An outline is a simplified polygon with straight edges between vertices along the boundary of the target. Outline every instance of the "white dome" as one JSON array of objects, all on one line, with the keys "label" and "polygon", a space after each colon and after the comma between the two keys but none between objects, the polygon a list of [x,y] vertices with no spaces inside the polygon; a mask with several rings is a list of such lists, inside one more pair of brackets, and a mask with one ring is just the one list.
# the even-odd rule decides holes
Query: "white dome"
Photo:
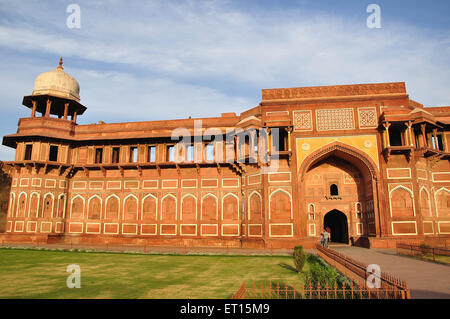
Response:
[{"label": "white dome", "polygon": [[32,95],[50,95],[63,98],[74,100],[80,102],[79,90],[80,92],[79,84],[73,77],[64,72],[62,65],[62,57],[60,60],[59,66],[54,70],[47,72],[41,74],[35,79],[34,88]]}]

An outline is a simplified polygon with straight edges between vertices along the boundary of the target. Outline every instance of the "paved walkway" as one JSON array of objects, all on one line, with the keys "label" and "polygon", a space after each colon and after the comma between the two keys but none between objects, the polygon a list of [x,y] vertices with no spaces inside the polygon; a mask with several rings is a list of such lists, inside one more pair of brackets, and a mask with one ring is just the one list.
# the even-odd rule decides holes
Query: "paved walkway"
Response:
[{"label": "paved walkway", "polygon": [[331,246],[331,248],[342,253],[349,257],[366,264],[377,264],[381,267],[381,271],[389,273],[405,281],[411,292],[411,297],[421,299],[450,299],[450,266],[420,260],[410,257],[397,256],[395,249],[367,249],[358,247],[344,246]]}]

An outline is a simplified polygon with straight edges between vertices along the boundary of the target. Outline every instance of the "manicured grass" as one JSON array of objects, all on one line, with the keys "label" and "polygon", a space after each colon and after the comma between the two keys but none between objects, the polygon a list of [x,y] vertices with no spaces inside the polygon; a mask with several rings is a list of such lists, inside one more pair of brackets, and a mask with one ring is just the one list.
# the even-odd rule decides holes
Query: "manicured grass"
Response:
[{"label": "manicured grass", "polygon": [[401,255],[415,258],[429,261],[447,265],[450,265],[450,256],[439,255],[435,255],[434,260],[432,254],[420,255],[401,254]]},{"label": "manicured grass", "polygon": [[[254,281],[260,282],[279,281],[299,285],[305,279],[305,274],[300,275],[295,271],[292,256],[191,256],[127,254],[91,252],[52,251],[24,249],[0,249],[0,298],[164,298],[229,298],[240,286],[244,280],[248,284]],[[81,269],[81,288],[67,289],[66,280],[69,275],[65,270],[69,264],[78,264]],[[308,273],[309,266],[307,261],[303,272]]]}]

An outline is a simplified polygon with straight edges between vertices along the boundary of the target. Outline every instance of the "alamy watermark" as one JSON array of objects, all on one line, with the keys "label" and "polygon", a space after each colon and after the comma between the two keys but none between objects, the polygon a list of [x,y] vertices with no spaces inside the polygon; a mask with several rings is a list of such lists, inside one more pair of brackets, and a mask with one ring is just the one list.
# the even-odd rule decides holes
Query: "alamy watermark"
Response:
[{"label": "alamy watermark", "polygon": [[367,266],[366,273],[369,274],[366,279],[366,286],[369,288],[381,288],[381,269],[379,265],[375,264],[371,264]]},{"label": "alamy watermark", "polygon": [[72,29],[77,28],[77,29],[81,28],[81,9],[79,5],[77,4],[71,4],[67,6],[66,11],[66,12],[71,14],[66,18],[66,24],[69,29]]},{"label": "alamy watermark", "polygon": [[70,273],[70,274],[66,280],[66,286],[69,288],[81,288],[81,269],[79,265],[75,264],[67,265],[66,272]]},{"label": "alamy watermark", "polygon": [[203,124],[202,120],[194,120],[194,127],[190,129],[183,127],[176,128],[172,131],[171,140],[176,143],[168,149],[167,160],[178,164],[187,162],[198,163],[214,163],[218,164],[225,163],[260,164],[261,173],[276,172],[279,167],[279,158],[280,152],[288,151],[289,137],[285,130],[277,127],[268,129],[264,128],[245,130],[241,128],[232,128],[220,129],[216,127],[203,128]]},{"label": "alamy watermark", "polygon": [[366,23],[367,27],[371,29],[377,28],[381,28],[381,9],[379,5],[375,4],[370,4],[369,6],[368,4],[366,11],[367,13],[371,13],[367,18]]}]

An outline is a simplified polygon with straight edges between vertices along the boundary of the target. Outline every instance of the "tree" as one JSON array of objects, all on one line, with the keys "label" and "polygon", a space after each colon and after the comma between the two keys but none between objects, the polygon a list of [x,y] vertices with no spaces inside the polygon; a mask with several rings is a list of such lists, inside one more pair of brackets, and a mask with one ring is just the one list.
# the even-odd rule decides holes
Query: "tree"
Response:
[{"label": "tree", "polygon": [[293,255],[294,259],[294,263],[296,268],[299,273],[303,271],[302,270],[306,261],[307,257],[307,255],[304,251],[302,246],[297,246],[295,247],[294,248],[294,253]]}]

